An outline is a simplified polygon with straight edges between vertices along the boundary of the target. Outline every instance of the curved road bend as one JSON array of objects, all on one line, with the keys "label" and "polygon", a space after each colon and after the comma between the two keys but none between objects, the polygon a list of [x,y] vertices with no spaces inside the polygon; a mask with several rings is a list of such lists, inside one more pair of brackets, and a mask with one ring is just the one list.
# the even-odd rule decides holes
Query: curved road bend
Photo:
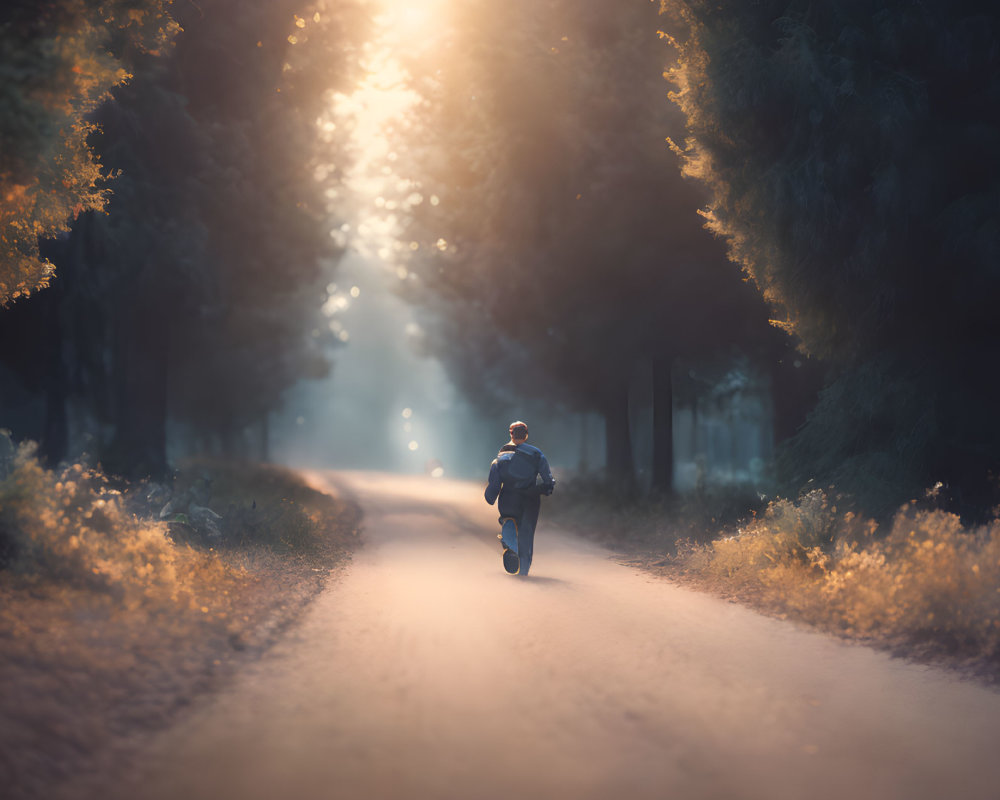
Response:
[{"label": "curved road bend", "polygon": [[1000,798],[1000,695],[936,670],[907,663],[684,589],[618,564],[607,550],[546,528],[543,508],[532,577],[509,577],[501,569],[495,512],[482,501],[482,484],[360,473],[309,473],[313,484],[354,494],[364,506],[367,543],[308,610],[300,625],[221,693],[153,742],[136,775],[119,785],[121,796],[153,800],[453,798],[465,800],[557,798],[783,800]]}]

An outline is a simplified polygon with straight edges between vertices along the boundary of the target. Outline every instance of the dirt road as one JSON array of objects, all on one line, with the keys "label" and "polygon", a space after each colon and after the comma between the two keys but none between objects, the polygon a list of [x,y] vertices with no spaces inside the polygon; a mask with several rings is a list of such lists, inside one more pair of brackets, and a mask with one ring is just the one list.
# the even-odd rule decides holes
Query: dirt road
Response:
[{"label": "dirt road", "polygon": [[365,508],[367,544],[315,603],[299,627],[225,691],[154,742],[135,777],[120,786],[121,796],[161,800],[316,798],[567,798],[872,799],[993,798],[1000,796],[1000,695],[932,669],[905,663],[660,581],[620,564],[607,551],[546,528],[543,509],[531,578],[512,578],[501,569],[495,512],[482,502],[482,486],[418,478],[316,473],[310,477],[319,485],[349,487]]}]

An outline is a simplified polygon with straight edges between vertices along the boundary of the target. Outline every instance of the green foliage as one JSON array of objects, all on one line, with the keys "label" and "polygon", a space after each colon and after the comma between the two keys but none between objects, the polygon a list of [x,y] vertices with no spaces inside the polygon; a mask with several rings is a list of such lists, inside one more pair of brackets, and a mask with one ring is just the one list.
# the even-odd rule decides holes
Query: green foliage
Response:
[{"label": "green foliage", "polygon": [[935,442],[941,437],[937,391],[920,369],[906,370],[887,356],[845,372],[822,391],[818,403],[803,429],[781,449],[778,459],[778,469],[785,483],[792,486],[805,486],[816,474],[855,499],[867,512],[881,518],[892,517],[901,499],[911,496],[914,486],[928,486],[947,478],[945,465],[934,463]]},{"label": "green foliage", "polygon": [[1000,232],[995,215],[1000,203],[1000,124],[1000,63],[995,56],[1000,14],[982,2],[914,3],[903,0],[866,0],[821,4],[798,0],[715,3],[679,0],[664,5],[682,16],[674,98],[687,117],[689,135],[682,148],[688,173],[702,180],[712,192],[707,225],[722,237],[774,310],[775,323],[795,335],[804,350],[830,360],[841,374],[789,453],[787,475],[815,478],[862,487],[873,510],[891,508],[922,487],[940,479],[952,486],[962,514],[980,515],[994,503],[985,476],[1000,465],[999,383],[987,374],[1000,345],[994,297],[1000,292]]},{"label": "green foliage", "polygon": [[[992,269],[1000,244],[997,227],[990,222],[1000,191],[994,151],[1000,139],[995,126],[998,66],[993,48],[1000,20],[975,1],[939,5],[881,0],[861,0],[820,8],[805,1],[752,3],[681,3],[692,27],[673,77],[679,88],[674,97],[687,114],[690,133],[688,170],[708,182],[714,192],[709,225],[728,239],[733,253],[809,352],[843,361],[905,343],[914,350],[954,339],[953,323],[960,310],[965,323],[988,312],[976,295],[995,280]],[[961,278],[942,284],[942,273]]]},{"label": "green foliage", "polygon": [[192,490],[203,493],[202,503],[222,514],[220,547],[228,550],[261,547],[281,554],[311,554],[329,546],[336,537],[336,531],[355,525],[357,521],[345,504],[304,484],[298,475],[283,467],[203,459],[196,459],[183,463],[174,483],[174,494]]},{"label": "green foliage", "polygon": [[178,29],[166,12],[170,0],[99,3],[67,0],[38,9],[37,4],[17,3],[0,18],[0,171],[0,306],[47,286],[55,267],[39,255],[38,240],[67,231],[73,219],[83,211],[104,208],[107,196],[98,162],[87,144],[94,127],[88,115],[128,76],[126,51],[163,49]]},{"label": "green foliage", "polygon": [[[95,439],[86,446],[110,472],[135,478],[166,473],[167,418],[176,423],[178,452],[197,449],[246,453],[243,430],[262,421],[294,381],[326,374],[335,340],[320,310],[340,251],[329,234],[333,221],[325,192],[340,178],[316,179],[317,169],[329,161],[343,165],[346,155],[320,139],[316,121],[330,101],[330,94],[352,78],[352,49],[362,34],[355,2],[299,4],[291,1],[250,5],[232,0],[210,0],[171,7],[184,29],[173,38],[169,53],[155,55],[141,30],[129,35],[132,24],[151,22],[152,3],[101,4],[109,18],[130,21],[106,41],[134,75],[94,99],[88,111],[89,142],[105,173],[116,176],[92,212],[78,214],[69,235],[43,244],[43,252],[59,267],[59,289],[5,321],[8,340],[24,340],[0,355],[23,379],[51,393],[45,408],[56,418],[69,399],[74,416]],[[44,437],[60,423],[46,418],[44,431],[18,431],[19,436]],[[67,454],[45,440],[45,453],[57,462]]]}]

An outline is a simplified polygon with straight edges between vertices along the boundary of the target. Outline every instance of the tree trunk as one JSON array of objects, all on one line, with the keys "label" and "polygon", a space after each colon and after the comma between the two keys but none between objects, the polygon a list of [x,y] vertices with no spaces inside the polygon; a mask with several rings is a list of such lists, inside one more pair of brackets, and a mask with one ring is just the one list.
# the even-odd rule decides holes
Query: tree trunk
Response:
[{"label": "tree trunk", "polygon": [[63,296],[61,283],[57,280],[54,286],[47,288],[36,297],[44,322],[44,327],[39,333],[39,344],[44,349],[40,358],[45,370],[41,383],[45,399],[45,409],[39,447],[40,455],[47,466],[54,467],[68,455],[68,424],[67,420],[68,378],[63,353],[63,326],[60,312]]},{"label": "tree trunk", "polygon": [[624,382],[606,399],[604,411],[606,442],[606,462],[608,477],[611,483],[625,487],[633,487],[635,480],[635,473],[631,442],[628,399],[628,383]]},{"label": "tree trunk", "polygon": [[167,469],[166,448],[168,336],[166,316],[155,299],[142,296],[139,291],[120,305],[116,329],[115,388],[115,435],[104,465],[112,472],[129,478],[162,477]]},{"label": "tree trunk", "polygon": [[652,484],[654,491],[666,494],[672,493],[674,473],[672,360],[668,358],[656,358],[652,364],[653,398],[653,465]]},{"label": "tree trunk", "polygon": [[579,474],[588,474],[590,467],[590,461],[589,457],[590,447],[590,434],[587,413],[580,413],[580,432],[581,438],[580,455],[578,469]]}]

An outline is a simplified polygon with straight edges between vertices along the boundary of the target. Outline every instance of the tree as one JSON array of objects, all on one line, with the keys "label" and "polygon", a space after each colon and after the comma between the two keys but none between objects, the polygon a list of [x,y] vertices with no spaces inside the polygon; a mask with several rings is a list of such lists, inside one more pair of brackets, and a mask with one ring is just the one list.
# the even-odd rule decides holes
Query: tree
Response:
[{"label": "tree", "polygon": [[330,103],[330,95],[353,80],[350,53],[364,31],[354,3],[344,2],[307,13],[296,3],[287,1],[248,8],[235,0],[217,0],[186,12],[191,18],[178,44],[175,84],[206,137],[198,195],[190,197],[206,227],[205,258],[212,266],[210,282],[199,311],[178,329],[173,349],[172,411],[204,441],[216,440],[220,448],[231,453],[243,428],[262,421],[280,403],[284,390],[301,377],[320,377],[329,369],[328,352],[336,342],[320,313],[333,267],[341,253],[329,235],[333,224],[324,195],[337,176],[322,182],[313,177],[319,165],[334,161],[342,165],[347,155],[340,151],[324,152],[315,123]]},{"label": "tree", "polygon": [[83,0],[40,3],[17,0],[4,4],[0,21],[0,134],[0,307],[48,285],[54,270],[52,263],[39,255],[38,241],[68,231],[71,220],[85,210],[102,209],[107,198],[99,165],[86,141],[95,128],[88,115],[107,99],[112,89],[128,80],[130,64],[135,54],[165,50],[179,28],[168,14],[169,0],[117,0],[100,4]]},{"label": "tree", "polygon": [[419,119],[404,134],[412,143],[409,148],[422,202],[410,208],[409,293],[444,317],[431,346],[452,365],[460,383],[484,394],[538,392],[557,402],[605,415],[609,475],[630,481],[632,468],[628,422],[629,381],[637,363],[651,360],[657,372],[657,481],[664,490],[671,486],[670,371],[676,357],[718,350],[740,342],[752,350],[766,328],[762,305],[727,262],[720,247],[700,228],[698,191],[683,181],[663,138],[679,123],[668,103],[662,73],[669,54],[657,33],[657,9],[646,2],[464,3],[454,11],[452,37],[425,62],[411,65],[425,102]]},{"label": "tree", "polygon": [[940,479],[952,484],[962,508],[984,507],[988,471],[1000,467],[1000,423],[995,412],[1000,390],[990,368],[1000,345],[1000,328],[992,299],[998,294],[1000,167],[994,155],[1000,143],[1000,60],[997,55],[1000,13],[983,3],[967,0],[946,4],[875,0],[820,5],[798,0],[710,3],[695,0],[676,3],[689,29],[682,37],[675,98],[686,114],[690,136],[686,148],[688,173],[704,180],[713,194],[708,220],[772,306],[779,325],[796,337],[803,350],[829,360],[839,375],[787,455],[790,477],[834,480],[873,507],[887,509]]},{"label": "tree", "polygon": [[[188,425],[200,438],[232,453],[236,433],[274,408],[291,382],[327,369],[323,337],[314,335],[329,273],[339,254],[330,237],[323,185],[313,178],[318,159],[340,157],[340,153],[319,154],[316,121],[328,93],[350,78],[349,61],[361,29],[354,4],[346,1],[299,18],[290,2],[251,8],[222,0],[176,8],[184,29],[169,59],[141,52],[131,55],[135,76],[93,111],[91,144],[104,169],[115,176],[104,213],[82,212],[67,235],[43,246],[61,272],[57,293],[28,298],[15,316],[0,318],[6,332],[0,357],[52,400],[54,430],[69,401],[85,429],[100,433],[90,447],[110,471],[130,476],[162,473],[166,466],[168,418]],[[43,354],[53,376],[43,381],[31,378],[32,353]],[[43,441],[51,460],[63,457],[66,447]],[[44,338],[19,335],[30,329],[47,331]]]}]

